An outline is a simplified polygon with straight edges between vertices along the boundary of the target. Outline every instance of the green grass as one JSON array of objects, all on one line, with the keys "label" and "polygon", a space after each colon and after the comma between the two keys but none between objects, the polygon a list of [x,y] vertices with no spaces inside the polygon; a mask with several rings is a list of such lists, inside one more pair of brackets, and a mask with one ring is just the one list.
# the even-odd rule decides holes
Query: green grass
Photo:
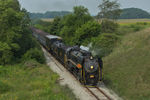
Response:
[{"label": "green grass", "polygon": [[121,42],[114,50],[110,55],[104,58],[104,76],[106,85],[111,88],[115,91],[123,98],[126,100],[150,100],[150,28],[137,32],[128,34],[125,36],[123,38]]},{"label": "green grass", "polygon": [[22,64],[11,66],[0,66],[0,100],[76,100],[76,99],[71,90],[66,86],[60,86],[57,81],[57,80],[59,77],[56,73],[52,72],[48,67],[49,66],[42,65],[31,61],[24,64]]}]

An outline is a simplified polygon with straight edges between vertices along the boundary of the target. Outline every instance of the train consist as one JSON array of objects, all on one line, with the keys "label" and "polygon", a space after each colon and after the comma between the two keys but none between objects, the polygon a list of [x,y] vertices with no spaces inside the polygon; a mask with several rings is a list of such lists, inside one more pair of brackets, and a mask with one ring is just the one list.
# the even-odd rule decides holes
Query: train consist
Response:
[{"label": "train consist", "polygon": [[78,46],[66,46],[63,42],[61,37],[53,35],[51,35],[47,33],[35,28],[31,28],[33,35],[40,43],[42,45],[60,62],[78,79],[81,83],[87,86],[96,86],[98,82],[102,80],[102,60],[100,58],[96,58],[92,56],[92,54],[88,51],[80,49],[80,47]]}]

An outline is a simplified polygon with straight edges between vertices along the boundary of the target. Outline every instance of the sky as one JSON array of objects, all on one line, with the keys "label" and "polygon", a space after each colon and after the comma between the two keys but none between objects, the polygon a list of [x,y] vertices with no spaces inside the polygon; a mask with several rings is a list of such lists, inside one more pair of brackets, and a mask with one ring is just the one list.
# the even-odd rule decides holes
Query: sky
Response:
[{"label": "sky", "polygon": [[[19,0],[20,3],[22,8],[25,8],[27,11],[32,12],[41,12],[43,13],[47,11],[72,11],[73,7],[75,6],[82,5],[89,9],[89,11],[92,15],[96,15],[99,11],[98,6],[102,1],[103,0]],[[121,8],[128,8],[132,7],[136,8],[140,8],[149,12],[150,12],[150,0],[118,0],[118,4],[119,3],[121,4]]]}]

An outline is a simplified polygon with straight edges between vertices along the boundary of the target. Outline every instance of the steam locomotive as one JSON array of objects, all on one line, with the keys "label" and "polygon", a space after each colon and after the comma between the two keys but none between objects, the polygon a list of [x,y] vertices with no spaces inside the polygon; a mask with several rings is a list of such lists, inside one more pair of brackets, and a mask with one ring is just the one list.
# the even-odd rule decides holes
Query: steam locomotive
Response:
[{"label": "steam locomotive", "polygon": [[100,58],[96,58],[92,56],[91,52],[82,49],[78,46],[68,46],[64,44],[62,38],[58,36],[52,35],[49,34],[40,30],[35,28],[31,28],[33,36],[37,39],[40,43],[41,44],[60,62],[73,74],[74,74],[77,79],[83,84],[87,86],[96,86],[98,82],[102,80],[102,60]]}]

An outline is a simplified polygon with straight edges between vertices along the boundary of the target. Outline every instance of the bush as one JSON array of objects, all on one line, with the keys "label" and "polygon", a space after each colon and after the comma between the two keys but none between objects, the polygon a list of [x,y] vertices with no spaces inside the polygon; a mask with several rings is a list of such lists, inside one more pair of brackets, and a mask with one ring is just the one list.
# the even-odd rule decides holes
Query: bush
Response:
[{"label": "bush", "polygon": [[99,37],[93,38],[92,39],[92,47],[90,47],[91,52],[92,50],[93,55],[98,55],[99,57],[103,57],[109,55],[112,51],[118,39],[118,36],[114,34],[110,33],[102,33],[104,34],[97,36]]},{"label": "bush", "polygon": [[11,48],[7,43],[1,42],[0,43],[0,65],[2,65],[6,64],[11,63],[12,58],[13,54],[13,52],[11,52]]},{"label": "bush", "polygon": [[103,20],[101,24],[101,29],[103,33],[112,33],[117,31],[117,28],[120,26],[118,24],[112,21],[108,20]]},{"label": "bush", "polygon": [[35,60],[40,63],[45,63],[45,58],[42,51],[37,49],[38,48],[32,48],[26,52],[23,57],[23,61],[28,60],[34,59]]},{"label": "bush", "polygon": [[141,30],[144,29],[144,24],[140,23],[142,24],[139,23],[135,23],[137,24],[131,24],[130,27],[133,28],[133,31],[136,32]]}]

